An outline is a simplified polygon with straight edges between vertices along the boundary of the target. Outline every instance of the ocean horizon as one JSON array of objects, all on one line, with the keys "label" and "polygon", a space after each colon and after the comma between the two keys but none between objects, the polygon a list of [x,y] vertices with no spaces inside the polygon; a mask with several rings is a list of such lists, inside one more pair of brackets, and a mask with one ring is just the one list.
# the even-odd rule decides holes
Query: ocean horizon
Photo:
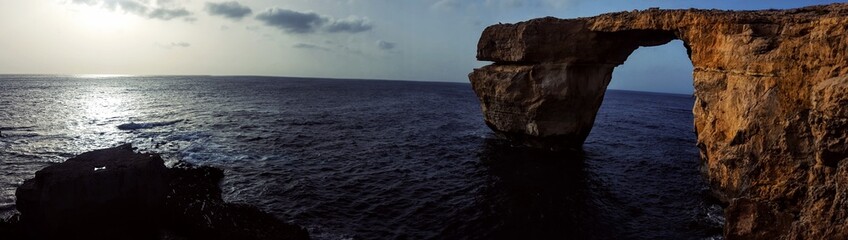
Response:
[{"label": "ocean horizon", "polygon": [[436,238],[473,239],[568,236],[591,238],[663,239],[710,238],[720,236],[723,219],[720,206],[706,194],[708,190],[698,170],[698,155],[692,123],[692,97],[688,95],[609,90],[582,152],[552,153],[514,145],[498,137],[483,123],[479,104],[468,83],[233,76],[138,76],[89,78],[51,75],[0,75],[0,86],[5,92],[0,98],[0,149],[0,210],[7,216],[14,210],[14,189],[38,169],[90,150],[131,143],[142,152],[159,152],[168,163],[181,161],[224,169],[226,176],[222,185],[225,200],[251,204],[280,218],[307,228],[314,239]]}]

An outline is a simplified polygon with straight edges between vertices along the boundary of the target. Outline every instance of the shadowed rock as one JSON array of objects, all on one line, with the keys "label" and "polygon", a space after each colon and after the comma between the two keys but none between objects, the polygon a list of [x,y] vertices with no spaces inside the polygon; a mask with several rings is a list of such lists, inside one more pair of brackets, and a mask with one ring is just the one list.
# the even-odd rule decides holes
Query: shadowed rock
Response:
[{"label": "shadowed rock", "polygon": [[189,236],[193,239],[271,239],[287,240],[309,239],[308,231],[298,226],[281,223],[279,220],[251,205],[228,203],[223,201],[219,184],[224,175],[222,170],[210,167],[176,167],[171,170],[172,180],[169,185],[170,191],[165,202],[166,218],[174,230],[180,235]]},{"label": "shadowed rock", "polygon": [[128,144],[112,148],[88,152],[38,171],[33,179],[26,180],[16,192],[17,208],[21,213],[19,222],[0,223],[0,232],[9,232],[12,238],[21,237],[28,239],[309,239],[308,233],[301,227],[285,223],[249,205],[225,203],[222,199],[219,183],[223,177],[223,170],[209,167],[180,167],[172,169],[167,169],[158,154],[134,153],[132,146]]},{"label": "shadowed rock", "polygon": [[116,236],[136,237],[149,239],[157,234],[167,188],[167,169],[158,155],[134,153],[130,144],[117,147],[84,153],[59,164],[55,164],[38,171],[33,179],[26,180],[16,191],[17,207],[21,214],[22,222],[27,228],[27,233],[35,238],[57,239],[69,236],[89,236],[100,239]]},{"label": "shadowed rock", "polygon": [[544,18],[513,24],[497,24],[485,29],[478,44],[477,59],[495,63],[475,70],[468,76],[481,103],[485,123],[499,134],[531,146],[554,150],[580,148],[590,131],[613,71],[638,47],[661,45],[675,39],[682,40],[694,67],[694,123],[704,171],[714,193],[728,205],[725,234],[728,239],[848,239],[848,186],[848,133],[848,27],[848,3],[786,10],[740,11],[699,10],[652,10],[611,13],[588,18],[568,19]]}]

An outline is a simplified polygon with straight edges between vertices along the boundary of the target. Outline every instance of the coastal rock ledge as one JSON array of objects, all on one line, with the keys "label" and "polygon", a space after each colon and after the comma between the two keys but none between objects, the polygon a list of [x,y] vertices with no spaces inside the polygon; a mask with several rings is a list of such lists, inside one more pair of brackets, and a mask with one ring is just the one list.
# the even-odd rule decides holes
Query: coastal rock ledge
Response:
[{"label": "coastal rock ledge", "polygon": [[552,149],[580,148],[589,133],[613,71],[638,47],[662,45],[676,39],[682,40],[694,67],[694,122],[703,170],[713,192],[727,204],[725,233],[726,239],[848,239],[848,92],[848,4],[834,4],[786,10],[738,11],[702,10],[648,10],[604,14],[595,17],[572,19],[541,18],[514,24],[498,24],[486,28],[479,41],[477,59],[495,63],[475,70],[468,76],[481,103],[485,122],[498,133],[528,145]]},{"label": "coastal rock ledge", "polygon": [[210,167],[197,167],[182,163],[168,169],[158,154],[136,153],[130,144],[120,146],[88,152],[38,171],[33,178],[25,181],[16,191],[16,205],[21,214],[18,221],[0,224],[0,231],[5,239],[267,239],[293,240],[310,239],[307,231],[300,227],[283,222],[253,206],[223,202],[219,184],[224,175],[222,170]]}]

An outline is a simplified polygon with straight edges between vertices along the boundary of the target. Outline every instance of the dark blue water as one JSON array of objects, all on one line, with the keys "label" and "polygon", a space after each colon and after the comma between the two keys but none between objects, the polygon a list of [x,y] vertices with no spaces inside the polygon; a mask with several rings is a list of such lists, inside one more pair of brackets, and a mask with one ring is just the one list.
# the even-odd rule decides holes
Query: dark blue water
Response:
[{"label": "dark blue water", "polygon": [[9,214],[14,208],[14,188],[40,168],[82,152],[130,141],[142,151],[159,152],[170,162],[181,160],[224,168],[227,176],[223,185],[226,200],[253,204],[286,220],[307,227],[315,239],[704,239],[721,234],[721,208],[708,201],[700,174],[691,114],[692,96],[609,91],[582,153],[550,153],[514,146],[495,137],[482,121],[479,105],[468,84],[444,83],[249,77],[159,77],[24,76],[0,75],[0,213]]}]

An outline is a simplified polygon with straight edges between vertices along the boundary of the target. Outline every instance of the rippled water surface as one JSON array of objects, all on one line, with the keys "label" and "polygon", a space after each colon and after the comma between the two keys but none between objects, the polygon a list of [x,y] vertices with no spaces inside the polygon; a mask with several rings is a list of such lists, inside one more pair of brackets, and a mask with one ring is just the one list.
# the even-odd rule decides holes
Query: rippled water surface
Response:
[{"label": "rippled water surface", "polygon": [[513,146],[495,137],[482,121],[478,102],[468,84],[413,82],[250,77],[113,77],[0,75],[0,213],[8,215],[14,208],[14,188],[40,168],[89,150],[131,142],[142,151],[160,152],[167,160],[181,160],[224,168],[227,176],[222,185],[227,200],[254,204],[286,220],[307,227],[315,239],[690,239],[712,238],[721,232],[721,208],[707,200],[704,184],[698,170],[698,157],[692,125],[692,96],[609,91],[582,153],[549,153]]}]

